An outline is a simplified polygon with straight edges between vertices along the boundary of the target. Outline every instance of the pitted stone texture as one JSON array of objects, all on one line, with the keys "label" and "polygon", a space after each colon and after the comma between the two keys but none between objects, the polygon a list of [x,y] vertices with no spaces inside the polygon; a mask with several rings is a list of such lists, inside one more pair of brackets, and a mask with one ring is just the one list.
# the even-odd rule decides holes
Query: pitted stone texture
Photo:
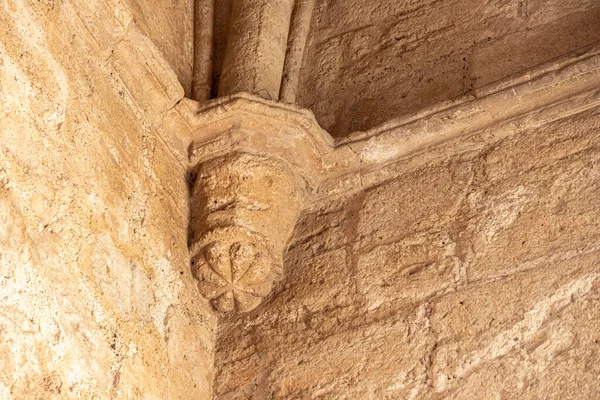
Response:
[{"label": "pitted stone texture", "polygon": [[[168,63],[134,20],[139,10],[153,7],[148,1],[14,1],[0,4],[0,399],[208,399],[211,395],[213,339],[216,323],[208,305],[199,300],[194,278],[190,272],[186,235],[188,196],[182,159],[178,159],[177,133],[161,122],[184,93]],[[185,16],[176,16],[166,6],[160,13],[138,21],[141,25],[175,19],[183,29]],[[153,33],[169,30],[169,26],[161,25]],[[177,49],[182,43],[171,43]]]},{"label": "pitted stone texture", "polygon": [[216,310],[223,312],[237,311],[244,312],[255,308],[270,292],[281,277],[283,268],[282,254],[301,210],[305,196],[303,183],[283,161],[251,154],[234,152],[228,155],[203,162],[192,170],[195,180],[191,202],[191,236],[192,266],[199,283],[200,292],[211,301]]},{"label": "pitted stone texture", "polygon": [[[193,66],[192,62],[193,52],[193,18],[194,0],[125,0],[132,11],[132,17],[142,30],[153,42],[165,57],[184,89],[187,97],[191,96]],[[100,19],[99,15],[94,15],[95,18]],[[158,8],[162,12],[155,12]],[[96,6],[91,7],[97,11]]]},{"label": "pitted stone texture", "polygon": [[242,312],[248,311],[258,306],[261,302],[271,291],[274,285],[281,277],[281,265],[275,263],[270,251],[258,235],[241,230],[235,232],[231,229],[221,229],[208,233],[209,240],[192,260],[192,267],[199,282],[198,286],[201,294],[210,300],[216,310],[223,312],[237,311]]},{"label": "pitted stone texture", "polygon": [[288,35],[294,0],[237,0],[232,3],[227,40],[227,45],[219,85],[219,96],[224,96],[240,92],[246,92],[258,95],[265,99],[278,100],[285,58]]},{"label": "pitted stone texture", "polygon": [[363,131],[383,123],[390,119],[412,114],[432,105],[464,95],[476,95],[479,88],[600,40],[600,4],[594,0],[535,0],[521,1],[457,0],[442,1],[436,0],[402,1],[394,0],[329,0],[316,3],[298,91],[298,104],[313,110],[321,125],[334,136],[344,136],[356,131]]},{"label": "pitted stone texture", "polygon": [[600,391],[600,366],[596,361],[600,356],[600,227],[597,223],[600,211],[600,160],[599,112],[597,108],[484,145],[479,151],[455,154],[447,147],[447,159],[435,163],[411,165],[393,180],[347,198],[320,204],[300,219],[285,258],[289,272],[279,286],[274,300],[264,305],[260,313],[224,317],[217,342],[215,392],[217,400],[254,398],[291,399],[439,399],[503,398],[512,399],[590,399]]}]

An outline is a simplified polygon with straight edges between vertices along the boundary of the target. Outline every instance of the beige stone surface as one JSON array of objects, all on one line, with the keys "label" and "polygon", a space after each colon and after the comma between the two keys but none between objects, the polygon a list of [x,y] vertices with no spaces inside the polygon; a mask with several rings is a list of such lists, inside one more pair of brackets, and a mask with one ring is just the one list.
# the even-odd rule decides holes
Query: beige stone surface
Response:
[{"label": "beige stone surface", "polygon": [[303,186],[290,167],[277,159],[245,153],[234,153],[227,156],[216,158],[198,165],[194,170],[195,180],[191,194],[191,229],[192,269],[199,282],[200,293],[207,297],[218,311],[227,312],[235,310],[243,312],[253,309],[269,294],[274,286],[281,278],[283,271],[283,252],[302,208],[305,195]]},{"label": "beige stone surface", "polygon": [[399,1],[395,0],[329,0],[316,2],[297,95],[298,103],[313,110],[322,126],[334,136],[344,136],[358,130],[366,130],[398,116],[410,114],[425,107],[469,93],[480,87],[600,40],[600,4],[594,0],[530,0],[526,1],[450,0]]},{"label": "beige stone surface", "polygon": [[136,25],[158,48],[176,74],[179,81],[185,90],[186,96],[191,98],[193,66],[193,48],[194,0],[123,0],[133,17]]},{"label": "beige stone surface", "polygon": [[599,392],[600,326],[600,231],[597,223],[600,206],[600,109],[596,108],[483,145],[479,151],[449,153],[443,161],[410,165],[395,178],[345,199],[324,202],[300,218],[286,258],[286,277],[270,300],[249,314],[222,319],[217,340],[215,394],[217,399],[274,398],[287,399],[357,399],[516,398],[590,399]]},{"label": "beige stone surface", "polygon": [[[337,399],[591,399],[600,394],[600,208],[600,8],[595,1],[368,1],[258,0],[201,2],[199,22],[215,17],[215,27],[196,26],[196,36],[213,41],[214,52],[192,41],[194,12],[191,0],[51,0],[47,1],[7,0],[0,3],[0,399]],[[214,76],[211,91],[229,95],[201,104],[190,99],[194,50],[203,67],[196,83],[206,98],[209,74]]]},{"label": "beige stone surface", "polygon": [[[50,1],[36,2],[7,0],[0,3],[0,399],[79,399],[132,398],[165,399],[211,398],[213,332],[216,321],[199,295],[190,270],[187,243],[188,202],[182,141],[173,130],[177,122],[163,120],[185,93],[166,59],[140,26],[147,24],[155,34],[166,26],[159,21],[169,17],[162,9],[158,17],[151,3],[137,2],[138,10],[127,2],[81,1]],[[146,21],[139,21],[139,14],[147,15]]]},{"label": "beige stone surface", "polygon": [[218,91],[220,96],[244,92],[256,94],[266,99],[277,100],[279,96],[280,87],[285,58],[292,11],[294,4],[294,0],[238,0],[232,4],[230,14],[229,29]]}]

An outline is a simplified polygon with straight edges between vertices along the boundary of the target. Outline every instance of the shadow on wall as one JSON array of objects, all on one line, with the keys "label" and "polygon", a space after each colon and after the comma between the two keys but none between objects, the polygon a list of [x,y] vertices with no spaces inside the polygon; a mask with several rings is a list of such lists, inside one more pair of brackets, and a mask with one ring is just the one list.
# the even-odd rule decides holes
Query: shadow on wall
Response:
[{"label": "shadow on wall", "polygon": [[368,130],[390,119],[414,113],[426,107],[467,94],[475,94],[476,89],[584,46],[600,41],[600,3],[594,0],[539,0],[499,2],[495,1],[465,0],[398,2],[394,0],[331,0],[317,5],[313,17],[313,26],[304,62],[298,99],[301,106],[312,109],[321,125],[335,137],[342,137],[356,131]]}]

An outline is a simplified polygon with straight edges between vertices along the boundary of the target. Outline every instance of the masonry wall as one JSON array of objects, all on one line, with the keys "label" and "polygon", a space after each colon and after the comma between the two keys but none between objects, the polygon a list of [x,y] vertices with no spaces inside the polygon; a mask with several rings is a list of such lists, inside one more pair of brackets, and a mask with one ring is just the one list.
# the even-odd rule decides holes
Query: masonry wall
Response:
[{"label": "masonry wall", "polygon": [[300,104],[314,111],[321,125],[334,136],[344,136],[352,132],[374,127],[392,118],[408,115],[439,102],[470,94],[474,89],[547,61],[583,46],[600,41],[600,4],[595,0],[507,0],[434,0],[412,1],[382,0],[324,0],[316,1],[298,94]]},{"label": "masonry wall", "polygon": [[[501,398],[536,399],[591,399],[600,392],[600,233],[600,109],[596,108],[530,131],[520,132],[468,154],[450,154],[443,162],[414,166],[387,182],[350,197],[318,205],[300,220],[287,254],[285,280],[271,300],[248,315],[223,320],[217,340],[215,393],[217,399],[478,399]],[[493,138],[493,128],[484,136]]]},{"label": "masonry wall", "polygon": [[[187,125],[174,108],[190,89],[192,0],[43,1],[5,0],[0,8],[0,398],[149,398],[242,399],[553,398],[589,399],[599,392],[600,324],[600,162],[600,110],[593,109],[493,143],[494,129],[487,131],[480,150],[460,154],[448,144],[445,161],[422,164],[413,158],[394,179],[359,193],[311,206],[299,221],[286,255],[285,278],[267,302],[248,314],[217,317],[199,294],[189,266],[188,238]],[[598,28],[599,8],[594,1],[467,2],[368,2],[317,1],[300,98],[337,137],[472,91],[490,82],[600,39]]]},{"label": "masonry wall", "polygon": [[[177,118],[165,118],[185,93],[170,65],[187,53],[178,54],[180,19],[176,5],[151,14],[152,4],[144,2],[66,1],[31,1],[11,0],[0,3],[0,399],[80,399],[103,398],[206,399],[211,398],[213,331],[216,321],[199,297],[190,271],[187,246],[188,200],[183,148],[177,136]],[[146,32],[160,37],[154,43]]]},{"label": "masonry wall", "polygon": [[[133,17],[134,24],[142,32],[149,37],[158,48],[176,74],[178,79],[185,91],[186,97],[191,98],[191,90],[193,67],[193,24],[194,0],[123,0],[123,5]],[[86,1],[87,7],[91,6]]]}]

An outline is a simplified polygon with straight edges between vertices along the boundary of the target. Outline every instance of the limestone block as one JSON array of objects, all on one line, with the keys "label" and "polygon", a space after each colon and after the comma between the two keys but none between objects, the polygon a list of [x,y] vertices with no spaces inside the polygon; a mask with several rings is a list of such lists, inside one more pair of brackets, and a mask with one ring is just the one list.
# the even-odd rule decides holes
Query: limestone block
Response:
[{"label": "limestone block", "polygon": [[439,161],[416,157],[403,164],[404,171],[391,180],[349,196],[319,202],[300,218],[286,255],[286,280],[276,289],[277,297],[261,306],[260,312],[223,317],[216,350],[215,397],[220,400],[261,396],[279,399],[302,398],[352,399],[443,398],[563,398],[586,399],[598,393],[599,315],[598,308],[600,284],[598,226],[598,113],[597,106],[497,140],[484,141],[488,131],[481,132],[482,146],[476,151],[449,153]]},{"label": "limestone block", "polygon": [[231,10],[230,27],[219,87],[219,95],[224,96],[242,92],[248,92],[269,100],[278,100],[284,65],[291,15],[294,4],[294,0],[237,0]]},{"label": "limestone block", "polygon": [[[153,4],[149,1],[52,1],[34,2],[17,0],[3,3],[0,11],[0,399],[60,399],[155,398],[159,399],[210,398],[215,320],[206,304],[200,302],[190,269],[185,231],[187,223],[187,191],[184,166],[175,154],[186,152],[180,141],[160,138],[177,137],[171,127],[162,124],[164,114],[184,93],[167,61],[132,17]],[[161,9],[159,20],[180,21],[167,9]],[[186,55],[170,58],[175,63]],[[154,31],[159,36],[166,25]]]}]

